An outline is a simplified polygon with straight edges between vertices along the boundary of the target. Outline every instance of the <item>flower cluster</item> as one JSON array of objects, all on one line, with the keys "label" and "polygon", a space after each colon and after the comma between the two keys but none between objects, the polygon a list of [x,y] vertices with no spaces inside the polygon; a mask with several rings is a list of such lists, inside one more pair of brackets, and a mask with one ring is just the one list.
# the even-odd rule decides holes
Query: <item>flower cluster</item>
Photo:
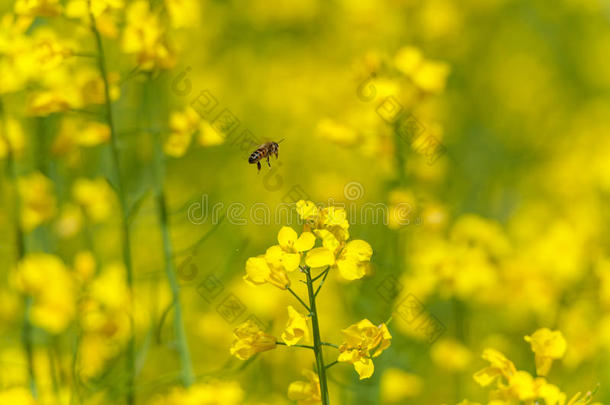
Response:
[{"label": "flower cluster", "polygon": [[169,123],[170,133],[166,139],[164,145],[164,152],[169,156],[176,157],[180,157],[184,155],[188,149],[192,141],[193,135],[197,134],[197,138],[201,146],[210,146],[222,144],[225,140],[225,136],[211,126],[209,122],[205,120],[191,107],[187,107],[184,111],[176,111],[172,112]]},{"label": "flower cluster", "polygon": [[230,381],[212,381],[204,383],[198,383],[187,388],[177,387],[173,389],[167,394],[154,399],[149,403],[152,405],[179,405],[186,404],[217,405],[238,405],[243,404],[244,392],[238,383]]},{"label": "flower cluster", "polygon": [[[269,283],[283,289],[291,285],[288,275],[302,265],[315,269],[329,268],[337,270],[340,276],[346,280],[353,280],[360,279],[366,274],[372,254],[372,248],[365,240],[349,240],[349,226],[344,209],[335,207],[318,208],[313,202],[301,200],[297,204],[297,211],[301,219],[305,221],[304,230],[299,236],[291,227],[282,227],[277,235],[278,244],[268,248],[265,254],[247,260],[245,281],[256,285]],[[321,246],[315,247],[317,239],[321,240]]]},{"label": "flower cluster", "polygon": [[390,346],[392,336],[384,323],[376,326],[366,318],[356,324],[350,326],[342,331],[345,341],[339,348],[340,355],[337,359],[341,362],[351,362],[361,379],[369,378],[374,373],[374,367],[372,359],[380,355],[384,350]]},{"label": "flower cluster", "polygon": [[[490,394],[491,405],[507,405],[519,400],[528,403],[543,400],[545,404],[554,405],[570,405],[578,403],[587,404],[592,401],[592,392],[587,393],[583,398],[581,393],[575,394],[571,399],[567,400],[567,396],[555,385],[548,382],[545,377],[549,371],[553,359],[558,359],[562,357],[566,349],[566,342],[560,331],[552,331],[543,327],[530,336],[526,336],[525,340],[531,343],[533,351],[536,357],[537,377],[534,377],[526,371],[516,369],[515,365],[500,352],[494,349],[485,349],[482,355],[483,359],[489,362],[488,366],[474,374],[474,380],[480,385],[485,387],[495,383],[497,388]],[[465,400],[461,405],[474,404]]]},{"label": "flower cluster", "polygon": [[[287,290],[309,311],[304,315],[291,306],[287,307],[288,321],[279,341],[272,335],[265,333],[251,319],[234,330],[234,340],[230,350],[231,354],[243,361],[258,353],[274,349],[278,344],[313,349],[316,355],[317,374],[309,370],[304,373],[309,381],[296,381],[289,385],[288,397],[303,405],[322,402],[327,403],[328,393],[325,371],[328,366],[323,363],[322,346],[333,346],[339,351],[335,364],[341,362],[351,363],[361,379],[370,378],[374,371],[373,359],[390,346],[392,337],[385,323],[376,326],[367,318],[342,330],[344,342],[339,346],[321,341],[316,306],[316,297],[328,274],[334,270],[345,280],[361,279],[366,273],[373,252],[371,246],[363,240],[349,240],[349,226],[345,210],[337,207],[318,207],[313,202],[301,200],[295,205],[300,218],[305,221],[301,235],[289,227],[282,227],[277,236],[278,244],[267,249],[264,255],[249,258],[246,263],[246,274],[243,280],[252,285],[271,284],[283,290]],[[290,274],[298,270],[307,277],[304,281],[308,288],[309,304],[305,303],[291,288]],[[313,346],[297,344],[302,341],[307,343],[313,335]],[[314,290],[314,283],[319,280],[320,285]]]}]

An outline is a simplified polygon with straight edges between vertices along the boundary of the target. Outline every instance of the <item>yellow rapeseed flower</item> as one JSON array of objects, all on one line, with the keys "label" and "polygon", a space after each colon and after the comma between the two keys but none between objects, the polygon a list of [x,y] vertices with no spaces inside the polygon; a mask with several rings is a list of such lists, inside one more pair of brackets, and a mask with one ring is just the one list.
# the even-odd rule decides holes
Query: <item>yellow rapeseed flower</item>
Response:
[{"label": "yellow rapeseed flower", "polygon": [[188,106],[184,111],[176,111],[171,113],[169,122],[170,134],[165,141],[164,146],[164,150],[167,155],[174,157],[180,157],[184,155],[191,143],[192,137],[199,127],[201,119],[197,112]]},{"label": "yellow rapeseed flower", "polygon": [[32,17],[17,16],[10,13],[8,13],[0,18],[0,53],[2,56],[0,62],[0,94],[4,94],[16,92],[23,89],[29,80],[36,76],[38,72],[35,53],[31,51],[33,46],[31,38],[25,34],[33,21]]},{"label": "yellow rapeseed flower", "polygon": [[399,403],[405,399],[417,396],[421,393],[423,386],[423,379],[417,375],[409,373],[397,368],[388,368],[383,374],[381,378],[381,386],[380,390],[383,403]]},{"label": "yellow rapeseed flower", "polygon": [[284,268],[274,266],[267,261],[264,256],[260,255],[260,256],[249,258],[246,263],[246,274],[243,278],[246,282],[252,285],[260,285],[268,283],[276,286],[281,289],[285,289],[290,285],[290,281]]},{"label": "yellow rapeseed flower", "polygon": [[248,320],[237,327],[234,331],[234,340],[229,352],[239,359],[246,360],[256,354],[262,352],[275,349],[276,345],[276,338],[262,331],[257,324],[250,320]]},{"label": "yellow rapeseed flower", "polygon": [[318,375],[310,370],[304,370],[303,374],[307,379],[307,381],[297,381],[290,383],[287,394],[289,399],[293,401],[297,401],[297,405],[315,405],[321,403],[321,394]]},{"label": "yellow rapeseed flower", "polygon": [[114,197],[114,193],[107,181],[103,178],[99,178],[92,180],[84,178],[80,178],[75,181],[72,191],[74,200],[81,206],[88,217],[95,222],[102,222],[109,218],[112,210],[112,205]]},{"label": "yellow rapeseed flower", "polygon": [[445,83],[450,72],[450,68],[447,63],[436,61],[425,61],[417,70],[412,76],[413,82],[423,91],[431,93],[439,93],[443,91],[445,87]]},{"label": "yellow rapeseed flower", "polygon": [[430,93],[439,93],[444,90],[447,77],[450,72],[450,66],[445,62],[429,60],[425,58],[419,49],[411,46],[407,46],[398,51],[394,59],[394,63],[397,69],[412,80],[415,85],[422,91]]},{"label": "yellow rapeseed flower", "polygon": [[174,28],[193,27],[199,22],[200,8],[200,3],[196,0],[165,0],[164,2],[168,12],[170,19],[171,26]]},{"label": "yellow rapeseed flower", "polygon": [[25,136],[21,124],[15,119],[11,117],[6,117],[4,122],[0,122],[0,159],[5,158],[10,153],[16,156],[20,156],[25,148]]},{"label": "yellow rapeseed flower", "polygon": [[70,203],[63,206],[54,225],[55,233],[61,238],[67,238],[72,237],[78,233],[82,226],[83,218],[82,210],[76,205]]},{"label": "yellow rapeseed flower", "polygon": [[137,0],[129,5],[126,14],[126,20],[127,24],[124,30],[122,40],[122,48],[125,53],[136,55],[139,67],[144,70],[152,70],[156,68],[166,69],[171,68],[174,64],[174,56],[167,45],[164,33],[164,29],[159,20],[159,18],[150,8],[149,2],[144,0]]},{"label": "yellow rapeseed flower", "polygon": [[550,370],[553,360],[562,358],[565,353],[567,346],[565,339],[560,331],[552,331],[547,328],[540,328],[530,336],[525,336],[525,340],[530,343],[532,350],[535,354],[536,371],[539,376],[546,376]]},{"label": "yellow rapeseed flower", "polygon": [[[79,353],[78,358],[80,374],[87,379],[95,377],[103,371],[110,360],[119,355],[132,333],[131,320],[132,315],[131,294],[127,285],[124,266],[120,263],[114,263],[104,267],[98,276],[91,281],[88,286],[88,293],[80,305],[80,323],[83,333],[79,346]],[[79,261],[90,262],[77,264],[83,267],[91,267],[91,258],[80,257]]]},{"label": "yellow rapeseed flower", "polygon": [[424,58],[420,49],[412,46],[407,46],[400,49],[396,54],[394,58],[394,63],[397,69],[401,71],[405,75],[409,76],[414,74],[420,66]]},{"label": "yellow rapeseed flower", "polygon": [[244,393],[238,382],[228,381],[210,381],[203,383],[199,383],[192,385],[187,388],[181,387],[176,387],[171,390],[170,393],[158,399],[153,400],[151,405],[219,405],[239,405],[243,404]]},{"label": "yellow rapeseed flower", "polygon": [[315,236],[310,232],[304,232],[299,236],[292,228],[283,226],[278,233],[277,239],[279,244],[271,247],[266,251],[265,256],[266,260],[274,266],[281,267],[290,272],[298,268],[301,260],[301,253],[312,249],[315,243]]},{"label": "yellow rapeseed flower", "polygon": [[457,340],[449,338],[444,338],[435,343],[431,350],[431,359],[441,368],[451,371],[464,371],[469,365],[473,356],[469,349]]},{"label": "yellow rapeseed flower", "polygon": [[79,145],[88,146],[93,146],[98,145],[107,141],[110,139],[110,127],[106,124],[91,121],[83,128],[76,140]]},{"label": "yellow rapeseed flower", "polygon": [[342,330],[344,338],[344,342],[339,348],[340,354],[337,361],[344,362],[349,362],[353,364],[356,371],[361,379],[369,378],[374,373],[374,366],[372,358],[379,356],[384,350],[390,346],[392,337],[384,322],[377,327],[367,319],[363,320]]},{"label": "yellow rapeseed flower", "polygon": [[81,282],[87,282],[94,276],[96,267],[96,261],[94,255],[89,251],[84,250],[78,252],[75,256],[73,266],[74,270]]},{"label": "yellow rapeseed flower", "polygon": [[52,146],[52,152],[56,155],[64,155],[75,151],[77,146],[92,147],[107,142],[110,138],[110,129],[108,125],[100,122],[86,120],[81,118],[67,117],[62,120],[58,136],[55,139]]},{"label": "yellow rapeseed flower", "polygon": [[24,16],[35,17],[35,16],[52,17],[59,15],[63,9],[59,0],[17,0],[14,4],[14,8],[15,14]]},{"label": "yellow rapeseed flower", "polygon": [[52,333],[59,333],[65,330],[75,314],[76,296],[74,280],[68,269],[58,257],[50,254],[40,253],[33,253],[26,256],[18,263],[14,278],[17,289],[33,298],[33,305],[31,313],[32,323]]},{"label": "yellow rapeseed flower", "polygon": [[129,289],[126,283],[126,271],[124,265],[119,262],[115,262],[104,267],[99,276],[92,281],[90,288],[90,296],[97,302],[103,305],[105,309],[113,311],[125,311],[129,312],[131,309],[131,301]]},{"label": "yellow rapeseed flower", "polygon": [[65,13],[67,17],[80,19],[86,25],[90,25],[90,12],[93,16],[96,28],[101,34],[110,38],[115,38],[118,36],[117,19],[118,18],[117,11],[124,8],[124,4],[123,0],[71,0],[67,3]]},{"label": "yellow rapeseed flower", "polygon": [[508,380],[515,374],[517,370],[513,363],[497,350],[488,348],[483,351],[482,358],[490,363],[490,365],[474,374],[474,380],[482,386],[487,386],[502,377]]},{"label": "yellow rapeseed flower", "polygon": [[335,264],[335,258],[333,252],[329,249],[325,247],[318,247],[308,252],[306,256],[305,261],[308,266],[312,268],[318,268],[327,266]]},{"label": "yellow rapeseed flower", "polygon": [[19,178],[17,184],[22,206],[21,213],[21,223],[25,231],[32,230],[43,223],[54,217],[56,210],[56,198],[53,192],[53,182],[38,171],[31,174]]},{"label": "yellow rapeseed flower", "polygon": [[366,274],[373,251],[371,247],[366,241],[360,240],[347,241],[349,237],[349,225],[346,212],[343,208],[333,207],[318,208],[313,202],[301,200],[296,203],[297,214],[306,222],[304,228],[312,231],[318,238],[322,239],[322,247],[314,248],[307,253],[305,261],[310,268],[318,268],[328,266],[338,269],[340,276],[347,280],[361,279]]},{"label": "yellow rapeseed flower", "polygon": [[212,146],[219,145],[225,142],[226,136],[222,133],[213,128],[209,122],[203,119],[199,127],[199,133],[197,138],[200,145],[205,146]]},{"label": "yellow rapeseed flower", "polygon": [[336,264],[340,274],[345,280],[353,280],[362,278],[366,274],[373,251],[371,246],[366,241],[360,240],[353,240],[348,242],[340,253],[337,259]]},{"label": "yellow rapeseed flower", "polygon": [[313,222],[317,220],[319,214],[319,210],[317,206],[311,201],[299,200],[296,204],[296,210],[301,219],[309,222]]},{"label": "yellow rapeseed flower", "polygon": [[308,316],[302,314],[297,311],[290,305],[287,308],[289,319],[285,329],[284,330],[281,335],[282,340],[286,345],[291,346],[297,343],[302,339],[306,341],[309,339]]}]

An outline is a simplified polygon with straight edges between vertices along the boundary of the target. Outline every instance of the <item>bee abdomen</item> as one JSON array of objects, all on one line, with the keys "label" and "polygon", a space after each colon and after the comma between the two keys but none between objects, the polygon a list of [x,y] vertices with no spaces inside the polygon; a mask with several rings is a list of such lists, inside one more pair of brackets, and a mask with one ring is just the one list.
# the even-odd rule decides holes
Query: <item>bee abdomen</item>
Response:
[{"label": "bee abdomen", "polygon": [[249,158],[249,163],[252,163],[250,164],[257,162],[261,157],[259,152],[257,151],[256,151],[252,153]]}]

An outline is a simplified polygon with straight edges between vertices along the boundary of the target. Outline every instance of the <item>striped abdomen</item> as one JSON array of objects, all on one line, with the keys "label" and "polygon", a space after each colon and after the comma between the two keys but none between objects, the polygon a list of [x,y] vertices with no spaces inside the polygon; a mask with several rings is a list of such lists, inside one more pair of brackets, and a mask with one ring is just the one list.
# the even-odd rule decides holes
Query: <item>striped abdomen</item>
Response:
[{"label": "striped abdomen", "polygon": [[261,159],[262,159],[267,156],[267,149],[261,147],[253,152],[250,156],[249,159],[249,163],[255,163]]}]

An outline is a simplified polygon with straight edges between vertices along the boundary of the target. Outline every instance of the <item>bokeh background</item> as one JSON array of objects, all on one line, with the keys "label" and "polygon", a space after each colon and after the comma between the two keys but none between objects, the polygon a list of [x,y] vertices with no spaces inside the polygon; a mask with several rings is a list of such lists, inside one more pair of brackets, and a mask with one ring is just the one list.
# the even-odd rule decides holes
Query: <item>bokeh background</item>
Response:
[{"label": "bokeh background", "polygon": [[[8,404],[103,404],[108,403],[289,404],[285,389],[314,364],[311,351],[280,347],[244,362],[229,356],[234,327],[252,316],[278,337],[286,321],[286,305],[299,305],[291,295],[271,285],[252,287],[242,280],[246,260],[276,243],[277,232],[287,221],[273,215],[280,205],[302,199],[351,209],[350,235],[367,241],[374,249],[368,276],[349,284],[331,272],[318,298],[323,340],[341,343],[341,329],[366,317],[376,324],[388,321],[393,343],[375,362],[375,375],[361,382],[349,363],[329,368],[331,404],[456,404],[465,399],[486,404],[491,390],[477,385],[471,375],[488,364],[479,357],[486,347],[500,350],[520,369],[535,375],[534,355],[524,337],[543,327],[562,332],[568,347],[546,378],[568,396],[593,390],[596,403],[610,401],[610,253],[607,210],[610,190],[610,68],[610,5],[602,0],[527,1],[523,0],[370,0],[231,1],[3,0],[0,36],[1,157],[0,266],[0,402]],[[439,326],[432,339],[400,311],[404,297],[412,297]],[[258,172],[246,159],[258,143],[281,140],[279,158]],[[181,359],[186,341],[195,389],[185,391]],[[273,214],[266,221],[248,215],[259,202]],[[359,215],[375,203],[377,222]],[[304,291],[294,274],[295,291]]]}]

